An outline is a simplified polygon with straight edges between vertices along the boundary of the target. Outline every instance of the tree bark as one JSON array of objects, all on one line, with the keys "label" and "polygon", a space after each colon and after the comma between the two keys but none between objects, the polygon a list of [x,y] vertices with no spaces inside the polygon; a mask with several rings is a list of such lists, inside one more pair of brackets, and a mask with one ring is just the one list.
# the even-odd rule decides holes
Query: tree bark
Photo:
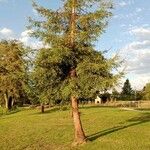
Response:
[{"label": "tree bark", "polygon": [[42,102],[41,105],[41,113],[44,113],[44,106]]},{"label": "tree bark", "polygon": [[[78,108],[78,104],[77,99],[76,97],[72,95],[71,97],[72,113],[75,131],[75,137],[73,145],[76,145],[81,144],[86,142],[86,138],[83,130],[81,121],[80,116],[80,114]],[[77,4],[77,0],[72,0],[72,6],[71,6],[72,8],[70,24],[70,31],[71,29],[70,36],[70,45],[73,51],[75,47],[76,28],[76,12]],[[73,79],[77,78],[77,76],[75,66],[73,66],[70,71],[69,74],[70,72],[70,78]]]},{"label": "tree bark", "polygon": [[70,27],[71,32],[70,33],[70,44],[72,45],[69,45],[73,48],[71,49],[74,49],[75,43],[75,36],[76,32],[75,34],[76,28],[76,12],[77,0],[72,0],[72,10],[71,14]]},{"label": "tree bark", "polygon": [[5,106],[7,110],[8,108],[8,99],[9,101],[7,93],[4,94]]},{"label": "tree bark", "polygon": [[14,98],[12,98],[12,103],[11,101],[12,108],[14,105]]},{"label": "tree bark", "polygon": [[74,143],[72,144],[76,145],[81,144],[86,142],[86,139],[85,134],[83,130],[81,121],[80,116],[79,110],[78,109],[78,105],[77,98],[73,96],[71,96],[72,108],[73,119],[75,130],[75,136]]},{"label": "tree bark", "polygon": [[12,96],[9,96],[8,99],[8,109],[11,110],[12,108],[12,100],[13,102]]},{"label": "tree bark", "polygon": [[10,97],[7,92],[4,94],[5,106],[5,107],[7,110],[11,110],[14,103],[14,101],[11,95]]}]

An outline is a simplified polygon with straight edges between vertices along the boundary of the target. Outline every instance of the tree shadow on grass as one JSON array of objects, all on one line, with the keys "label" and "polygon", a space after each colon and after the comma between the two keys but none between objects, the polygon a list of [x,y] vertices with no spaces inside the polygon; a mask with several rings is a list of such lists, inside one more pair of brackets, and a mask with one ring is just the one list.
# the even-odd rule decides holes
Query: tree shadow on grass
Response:
[{"label": "tree shadow on grass", "polygon": [[21,109],[15,108],[17,109],[5,110],[5,109],[1,111],[0,116],[0,117],[10,115],[17,113],[21,111]]},{"label": "tree shadow on grass", "polygon": [[45,109],[44,113],[41,112],[41,109],[39,109],[39,112],[34,113],[34,115],[37,114],[42,115],[56,112],[60,110],[60,108],[58,107],[53,107],[55,108]]},{"label": "tree shadow on grass", "polygon": [[138,108],[135,110],[144,111],[150,111],[150,108]]},{"label": "tree shadow on grass", "polygon": [[98,132],[90,135],[86,138],[90,141],[93,141],[100,137],[116,132],[120,130],[121,130],[134,126],[148,122],[150,122],[150,113],[144,113],[140,116],[136,117],[130,119],[125,122],[125,124],[128,123],[130,123],[126,125],[122,125],[114,127],[101,131]]}]

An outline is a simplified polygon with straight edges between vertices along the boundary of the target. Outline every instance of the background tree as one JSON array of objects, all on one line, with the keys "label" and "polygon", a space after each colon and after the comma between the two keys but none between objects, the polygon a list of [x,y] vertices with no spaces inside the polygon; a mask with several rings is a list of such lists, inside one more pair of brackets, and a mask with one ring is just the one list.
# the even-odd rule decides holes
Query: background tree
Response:
[{"label": "background tree", "polygon": [[4,103],[5,101],[5,106],[7,109],[11,109],[15,101],[16,102],[22,100],[25,96],[25,91],[26,85],[25,87],[26,81],[26,75],[27,77],[26,70],[25,53],[25,49],[23,45],[17,41],[13,40],[15,41],[1,41],[0,44],[0,87],[1,99],[3,102]]},{"label": "background tree", "polygon": [[141,90],[135,90],[134,93],[135,100],[142,100],[143,98],[143,91]]},{"label": "background tree", "polygon": [[37,55],[36,60],[34,72],[36,81],[36,85],[38,88],[40,95],[39,95],[42,100],[55,99],[60,98],[66,100],[71,99],[72,108],[75,131],[75,143],[78,144],[82,143],[86,141],[86,138],[82,126],[78,109],[78,104],[77,99],[81,96],[87,96],[95,92],[100,89],[110,88],[118,79],[119,75],[113,75],[111,70],[118,66],[116,62],[116,56],[112,59],[105,59],[101,52],[94,49],[94,43],[97,39],[104,31],[107,24],[108,19],[111,15],[112,4],[107,1],[95,0],[64,0],[62,9],[57,10],[53,10],[45,8],[34,3],[33,5],[37,12],[44,18],[39,21],[34,20],[30,18],[30,27],[33,31],[32,36],[38,38],[51,48],[42,48]]},{"label": "background tree", "polygon": [[126,78],[126,81],[124,83],[121,94],[121,98],[124,100],[133,100],[134,98],[134,93],[131,87],[131,85],[128,78],[127,80]]},{"label": "background tree", "polygon": [[146,100],[150,100],[150,83],[147,83],[143,90],[143,99]]},{"label": "background tree", "polygon": [[120,96],[120,94],[114,87],[112,91],[112,96],[113,100],[119,100]]}]

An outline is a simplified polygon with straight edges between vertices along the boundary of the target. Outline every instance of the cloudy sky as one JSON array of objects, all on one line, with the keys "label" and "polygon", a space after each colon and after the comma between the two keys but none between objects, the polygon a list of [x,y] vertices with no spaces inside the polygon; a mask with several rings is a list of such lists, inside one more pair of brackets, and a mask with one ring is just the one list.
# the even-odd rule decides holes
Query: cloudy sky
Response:
[{"label": "cloudy sky", "polygon": [[[98,42],[96,42],[96,48],[102,50],[108,50],[110,49],[109,53],[112,54],[119,53],[123,60],[125,58],[126,76],[122,82],[127,78],[129,78],[133,88],[140,89],[148,82],[150,82],[150,0],[114,0],[114,5],[115,9],[113,11],[113,16],[110,21],[105,33],[100,37]],[[42,46],[42,42],[35,42],[29,38],[28,33],[31,32],[27,30],[26,27],[28,24],[28,16],[38,17],[36,11],[32,7],[31,0],[0,0],[0,39],[16,38],[20,40],[26,44],[31,46],[34,48]],[[61,5],[60,0],[37,0],[38,3],[44,6],[55,9]]]}]

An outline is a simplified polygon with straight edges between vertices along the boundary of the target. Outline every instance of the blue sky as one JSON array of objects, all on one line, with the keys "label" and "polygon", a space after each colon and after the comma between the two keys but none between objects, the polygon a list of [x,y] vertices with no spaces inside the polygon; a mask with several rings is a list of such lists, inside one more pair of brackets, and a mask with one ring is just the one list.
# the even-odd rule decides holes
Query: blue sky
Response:
[{"label": "blue sky", "polygon": [[[126,65],[126,75],[131,81],[133,88],[142,88],[146,83],[150,81],[150,0],[114,0],[114,4],[113,17],[110,19],[108,27],[106,28],[106,32],[100,37],[98,42],[96,42],[96,48],[102,50],[111,49],[110,54],[114,54],[119,52],[122,58],[126,60],[125,67]],[[31,4],[32,4],[31,0],[0,0],[0,38],[9,38],[11,37],[19,39],[26,44],[32,45],[34,47],[41,44],[41,42],[35,43],[29,38],[28,33],[29,31],[26,30],[26,27],[28,24],[27,18],[30,16],[37,17],[36,13],[33,9]],[[58,8],[61,4],[60,0],[37,0],[38,3],[48,8],[52,8],[54,9]],[[122,82],[124,82],[124,78]]]}]

